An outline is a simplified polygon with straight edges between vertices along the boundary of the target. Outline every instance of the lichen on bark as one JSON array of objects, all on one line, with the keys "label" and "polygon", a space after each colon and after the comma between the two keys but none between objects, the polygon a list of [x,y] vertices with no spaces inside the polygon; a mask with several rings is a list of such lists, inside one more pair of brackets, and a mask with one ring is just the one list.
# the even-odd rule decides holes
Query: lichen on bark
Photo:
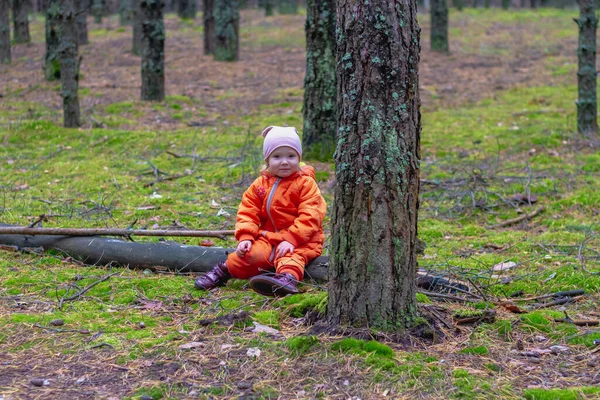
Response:
[{"label": "lichen on bark", "polygon": [[445,53],[449,52],[448,33],[448,9],[447,0],[431,0],[430,16],[431,18],[431,48],[433,51]]},{"label": "lichen on bark", "polygon": [[11,64],[11,51],[10,34],[9,5],[9,0],[0,0],[0,64]]},{"label": "lichen on bark", "polygon": [[80,124],[80,110],[78,96],[79,68],[80,62],[78,58],[76,16],[74,4],[74,0],[61,0],[59,17],[60,29],[59,41],[60,41],[58,53],[59,54],[61,75],[61,89],[60,93],[63,98],[63,118],[65,127],[78,127]]},{"label": "lichen on bark", "polygon": [[577,112],[577,128],[579,133],[587,134],[591,133],[596,134],[598,130],[597,121],[597,82],[596,59],[596,35],[598,20],[595,10],[595,4],[594,0],[580,0],[580,13],[579,18],[575,20],[579,28],[579,44],[577,52],[578,56],[578,89]]},{"label": "lichen on bark", "polygon": [[28,18],[28,14],[30,6],[27,0],[12,0],[13,5],[12,10],[14,41],[16,43],[27,43],[31,41],[29,30]]},{"label": "lichen on bark", "polygon": [[44,68],[44,72],[46,80],[51,81],[60,79],[60,62],[58,53],[59,41],[59,31],[60,5],[59,0],[48,0],[46,12],[45,31],[45,38],[46,48]]}]

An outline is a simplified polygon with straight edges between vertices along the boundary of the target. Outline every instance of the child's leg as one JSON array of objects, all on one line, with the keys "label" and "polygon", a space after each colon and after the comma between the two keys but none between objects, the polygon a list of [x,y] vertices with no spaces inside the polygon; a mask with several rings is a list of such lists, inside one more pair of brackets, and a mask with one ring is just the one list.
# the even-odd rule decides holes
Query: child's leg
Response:
[{"label": "child's leg", "polygon": [[244,257],[240,257],[234,252],[229,254],[226,262],[227,268],[233,278],[244,279],[248,279],[254,276],[262,274],[266,270],[272,270],[274,266],[273,258],[274,259],[273,247],[265,238],[261,237],[253,243],[251,249]]},{"label": "child's leg", "polygon": [[305,257],[301,254],[294,252],[294,253],[286,255],[275,260],[276,268],[276,273],[280,274],[284,273],[288,273],[294,276],[297,281],[301,281],[303,279],[304,271],[307,261]]}]

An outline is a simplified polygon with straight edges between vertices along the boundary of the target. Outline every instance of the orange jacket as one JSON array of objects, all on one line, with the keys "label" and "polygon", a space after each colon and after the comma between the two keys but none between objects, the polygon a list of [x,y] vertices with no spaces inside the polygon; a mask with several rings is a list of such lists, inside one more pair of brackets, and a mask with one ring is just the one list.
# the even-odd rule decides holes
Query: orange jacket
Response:
[{"label": "orange jacket", "polygon": [[300,171],[286,178],[279,178],[264,170],[245,192],[238,210],[235,236],[238,241],[246,240],[255,241],[258,235],[262,235],[274,246],[285,240],[296,247],[295,251],[300,253],[309,260],[321,254],[324,237],[322,225],[326,210],[326,203],[316,183],[314,169],[310,166],[303,166]]}]

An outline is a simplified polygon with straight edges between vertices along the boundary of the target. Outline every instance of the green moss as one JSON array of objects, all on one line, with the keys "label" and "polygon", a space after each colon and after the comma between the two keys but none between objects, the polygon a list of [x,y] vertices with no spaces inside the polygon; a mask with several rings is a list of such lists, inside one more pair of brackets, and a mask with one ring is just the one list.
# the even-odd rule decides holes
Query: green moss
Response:
[{"label": "green moss", "polygon": [[291,351],[294,356],[300,356],[308,352],[316,345],[320,343],[319,339],[315,336],[298,336],[296,337],[292,337],[286,340],[285,344],[287,348]]},{"label": "green moss", "polygon": [[253,318],[258,322],[264,325],[279,329],[280,313],[276,310],[266,310],[264,311],[260,311],[253,314]]},{"label": "green moss", "polygon": [[596,396],[600,395],[600,387],[576,387],[578,388],[560,389],[527,389],[523,392],[525,399],[530,400],[576,400],[590,398],[596,398]]},{"label": "green moss", "polygon": [[484,346],[476,346],[474,347],[468,347],[464,349],[461,350],[460,353],[465,354],[481,355],[485,355],[489,353],[488,347]]}]

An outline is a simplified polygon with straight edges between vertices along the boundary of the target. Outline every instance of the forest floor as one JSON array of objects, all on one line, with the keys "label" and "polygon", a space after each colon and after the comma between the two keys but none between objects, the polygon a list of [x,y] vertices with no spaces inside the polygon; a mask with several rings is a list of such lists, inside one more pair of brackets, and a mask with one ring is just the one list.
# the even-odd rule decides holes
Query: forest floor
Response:
[{"label": "forest floor", "polygon": [[[369,330],[328,330],[319,323],[327,304],[326,288],[319,282],[305,282],[302,294],[276,300],[260,297],[239,280],[208,294],[193,290],[193,276],[83,265],[65,254],[3,248],[0,252],[0,399],[157,399],[161,398],[404,399],[571,399],[600,397],[600,311],[600,159],[598,138],[576,135],[577,24],[575,10],[469,10],[450,13],[450,55],[429,51],[429,18],[420,14],[422,53],[419,67],[423,117],[419,237],[428,245],[419,259],[419,268],[466,283],[470,293],[418,293],[421,317],[413,331],[400,336]],[[305,60],[304,15],[265,17],[257,10],[242,11],[240,62],[219,64],[203,54],[202,20],[181,21],[173,15],[166,16],[166,101],[158,103],[140,102],[140,59],[130,53],[131,31],[112,16],[98,26],[89,19],[90,45],[83,46],[80,90],[83,126],[77,130],[62,129],[60,84],[43,80],[44,27],[39,15],[31,24],[33,43],[13,47],[13,64],[0,66],[0,222],[25,225],[46,214],[45,227],[162,227],[185,226],[196,229],[231,229],[242,191],[261,165],[259,131],[270,124],[302,126],[302,103]],[[311,162],[328,203],[332,203],[333,162]],[[234,240],[214,240],[215,246],[234,247]],[[153,182],[162,173],[179,179]],[[567,297],[556,293],[574,290],[584,293]],[[200,238],[180,241],[197,246]]]}]

